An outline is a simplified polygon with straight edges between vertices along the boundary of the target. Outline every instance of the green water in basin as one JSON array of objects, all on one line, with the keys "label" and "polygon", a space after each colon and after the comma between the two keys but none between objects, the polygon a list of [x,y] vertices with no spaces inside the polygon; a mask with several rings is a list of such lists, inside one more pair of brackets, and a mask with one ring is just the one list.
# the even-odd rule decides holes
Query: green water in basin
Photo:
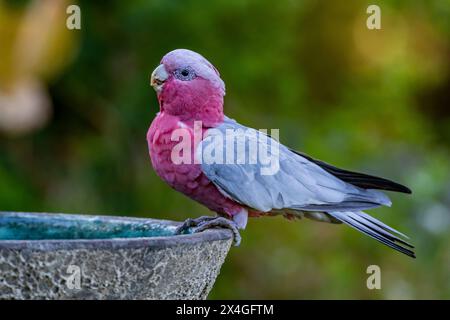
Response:
[{"label": "green water in basin", "polygon": [[45,216],[41,217],[31,216],[0,216],[0,240],[29,240],[72,239],[99,239],[122,238],[170,236],[174,235],[174,228],[166,225],[155,222],[134,222],[114,220],[107,220],[98,218],[78,219],[72,217],[68,218],[56,216],[54,217]]}]

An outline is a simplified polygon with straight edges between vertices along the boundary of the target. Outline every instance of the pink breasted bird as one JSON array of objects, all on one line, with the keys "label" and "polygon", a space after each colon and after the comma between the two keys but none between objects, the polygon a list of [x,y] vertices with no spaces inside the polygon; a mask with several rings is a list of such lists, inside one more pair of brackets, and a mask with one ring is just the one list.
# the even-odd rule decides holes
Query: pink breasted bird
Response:
[{"label": "pink breasted bird", "polygon": [[[282,215],[290,219],[306,217],[313,220],[332,223],[344,223],[396,250],[414,258],[413,246],[405,241],[406,236],[360,210],[382,206],[391,206],[388,196],[375,189],[411,193],[407,187],[386,179],[340,169],[289,148],[264,134],[264,139],[254,138],[260,136],[259,131],[243,126],[223,114],[225,86],[216,68],[201,55],[187,49],[177,49],[166,54],[151,75],[151,84],[156,90],[160,108],[148,131],[147,138],[152,165],[159,177],[176,190],[197,201],[218,214],[214,217],[208,216],[188,220],[176,231],[181,234],[191,227],[193,232],[199,232],[212,227],[224,227],[233,230],[236,246],[240,243],[239,229],[245,229],[249,216]],[[225,136],[232,131],[234,135],[244,134],[257,142],[258,148],[263,147],[277,157],[277,170],[266,175],[262,170],[263,164],[259,158],[255,161],[201,161],[205,150],[212,150],[216,153],[231,154],[235,160],[244,153],[244,159],[250,159],[255,150],[245,145],[243,150],[215,138],[221,135]],[[173,135],[180,130],[184,131],[191,142],[182,157],[191,161],[181,162],[174,158],[174,150],[180,142]]]}]

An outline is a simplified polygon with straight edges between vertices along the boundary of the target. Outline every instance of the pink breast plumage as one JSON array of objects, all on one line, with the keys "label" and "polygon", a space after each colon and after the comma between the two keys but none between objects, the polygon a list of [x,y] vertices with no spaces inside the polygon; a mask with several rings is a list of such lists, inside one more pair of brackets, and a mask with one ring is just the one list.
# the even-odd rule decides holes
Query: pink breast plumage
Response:
[{"label": "pink breast plumage", "polygon": [[[200,164],[188,163],[175,164],[172,160],[172,153],[173,147],[180,142],[171,140],[173,131],[180,128],[186,128],[190,133],[193,142],[193,128],[186,124],[180,121],[178,117],[161,112],[157,116],[152,123],[147,134],[147,138],[152,165],[158,176],[176,190],[201,203],[211,210],[221,214],[225,214],[232,216],[236,214],[241,210],[241,206],[237,203],[221,194],[214,184],[202,173]],[[194,160],[195,146],[193,143],[191,153],[191,159]]]}]

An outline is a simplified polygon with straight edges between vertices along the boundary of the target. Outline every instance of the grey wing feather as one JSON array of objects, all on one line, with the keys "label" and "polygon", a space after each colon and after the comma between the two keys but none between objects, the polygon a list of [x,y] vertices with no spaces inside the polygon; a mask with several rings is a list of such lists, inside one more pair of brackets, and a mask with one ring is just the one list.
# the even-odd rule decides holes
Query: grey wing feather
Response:
[{"label": "grey wing feather", "polygon": [[[202,147],[197,150],[205,150],[213,148],[222,148],[225,156],[225,148],[227,144],[220,140],[221,137],[227,137],[227,129],[243,131],[248,142],[254,141],[256,133],[258,148],[263,146],[270,156],[278,157],[279,169],[273,174],[263,175],[261,169],[268,166],[258,157],[255,163],[244,162],[224,164],[225,158],[219,163],[205,161],[204,154],[197,154],[197,158],[203,158],[201,168],[204,173],[219,189],[222,193],[240,203],[263,212],[268,212],[274,209],[289,209],[310,211],[321,210],[325,211],[334,210],[340,211],[347,210],[361,210],[382,205],[390,205],[391,203],[387,196],[380,192],[373,190],[366,190],[342,181],[307,159],[293,152],[272,138],[264,136],[268,139],[259,139],[263,135],[255,130],[241,125],[233,120],[226,118],[223,124],[216,128],[209,130],[208,137],[201,142]],[[250,143],[245,143],[245,155],[250,154]],[[234,160],[238,159],[238,148],[235,144],[234,153]]]}]

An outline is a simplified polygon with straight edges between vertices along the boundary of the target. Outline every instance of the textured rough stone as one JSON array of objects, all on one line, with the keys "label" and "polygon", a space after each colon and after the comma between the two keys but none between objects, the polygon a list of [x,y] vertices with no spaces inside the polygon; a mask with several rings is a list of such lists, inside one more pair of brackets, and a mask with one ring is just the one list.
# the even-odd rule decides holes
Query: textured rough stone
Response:
[{"label": "textured rough stone", "polygon": [[[231,245],[232,235],[229,230],[215,229],[196,234],[143,238],[89,239],[55,240],[0,240],[0,299],[205,299],[213,285]],[[178,223],[158,220],[123,218],[119,220],[129,223],[140,223],[144,222],[160,223],[169,228],[174,228]],[[68,266],[78,267],[81,272],[79,289],[71,287],[68,282],[73,273]],[[86,219],[90,216],[80,216],[70,215],[71,219]],[[102,220],[113,219],[117,222],[118,217],[94,217]],[[19,215],[15,213],[0,213],[0,221],[4,216]]]}]

